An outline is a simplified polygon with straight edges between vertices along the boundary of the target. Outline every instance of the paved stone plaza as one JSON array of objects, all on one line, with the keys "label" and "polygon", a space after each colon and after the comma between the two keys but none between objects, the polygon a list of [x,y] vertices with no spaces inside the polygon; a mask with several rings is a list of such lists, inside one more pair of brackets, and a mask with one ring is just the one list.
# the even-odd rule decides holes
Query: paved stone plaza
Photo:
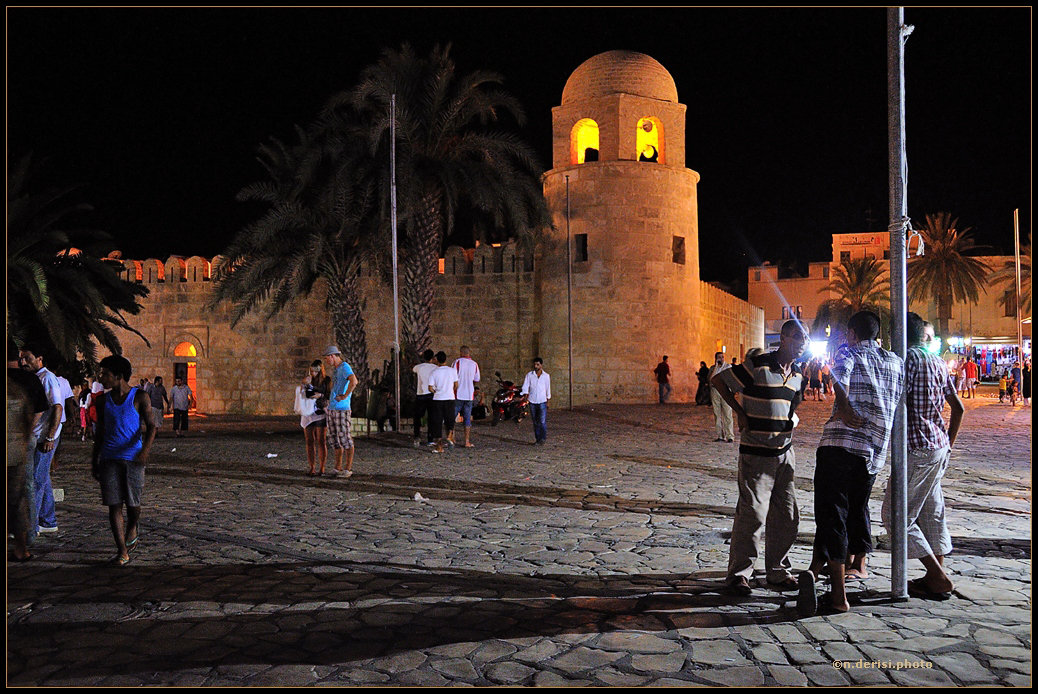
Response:
[{"label": "paved stone plaza", "polygon": [[[309,478],[298,418],[192,418],[189,438],[173,439],[167,419],[148,468],[140,545],[125,568],[107,565],[115,550],[96,484],[89,475],[89,443],[65,442],[53,481],[66,495],[58,507],[59,533],[40,537],[33,562],[8,565],[8,685],[88,686],[655,685],[1031,685],[1031,407],[1002,405],[987,395],[967,403],[967,416],[945,487],[955,551],[947,561],[958,590],[949,602],[889,600],[890,553],[882,546],[871,558],[872,575],[846,615],[798,618],[794,596],[758,587],[749,598],[731,598],[721,589],[736,493],[736,445],[715,442],[710,408],[687,405],[599,406],[549,412],[549,445],[535,447],[529,421],[473,428],[474,448],[434,456],[393,435],[360,439],[353,479]],[[814,528],[812,493],[814,449],[831,404],[807,401],[796,437],[801,530],[792,558],[796,569],[807,567]],[[873,492],[874,533],[880,534],[879,505],[888,474],[884,470]],[[922,575],[914,561],[909,576]]]}]

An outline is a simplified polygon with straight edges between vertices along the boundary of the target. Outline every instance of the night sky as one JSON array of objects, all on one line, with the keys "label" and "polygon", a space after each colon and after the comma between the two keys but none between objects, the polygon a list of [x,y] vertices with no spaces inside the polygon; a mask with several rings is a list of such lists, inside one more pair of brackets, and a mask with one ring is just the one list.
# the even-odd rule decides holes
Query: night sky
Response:
[{"label": "night sky", "polygon": [[[449,43],[460,73],[489,68],[504,75],[504,86],[524,104],[529,121],[520,133],[551,169],[551,108],[559,104],[566,79],[583,61],[606,50],[623,49],[647,53],[669,69],[687,113],[686,165],[700,173],[700,241],[703,280],[745,281],[745,267],[763,262],[829,260],[832,234],[884,230],[888,221],[886,9],[305,9],[8,9],[8,140],[9,162],[26,152],[49,160],[48,181],[85,184],[79,194],[95,207],[88,224],[109,231],[126,257],[215,256],[258,211],[233,199],[242,186],[264,178],[255,149],[271,137],[294,142],[294,125],[308,125],[331,95],[354,86],[363,67],[376,61],[383,47],[397,48],[407,40],[423,55],[435,44]],[[918,225],[927,213],[950,212],[994,253],[1013,253],[1013,209],[1020,208],[1023,239],[1030,227],[1031,165],[1031,9],[909,9],[905,20],[916,27],[906,46],[908,210]]]}]

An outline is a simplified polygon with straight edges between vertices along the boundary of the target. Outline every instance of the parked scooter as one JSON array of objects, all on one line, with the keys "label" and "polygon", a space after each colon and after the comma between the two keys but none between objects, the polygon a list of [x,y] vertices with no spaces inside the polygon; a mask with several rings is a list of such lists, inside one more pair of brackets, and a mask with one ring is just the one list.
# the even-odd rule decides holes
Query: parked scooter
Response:
[{"label": "parked scooter", "polygon": [[499,389],[493,400],[491,425],[495,426],[500,421],[506,421],[514,418],[517,424],[528,415],[528,397],[521,394],[521,387],[510,381],[503,380],[500,372],[494,372],[498,382]]}]

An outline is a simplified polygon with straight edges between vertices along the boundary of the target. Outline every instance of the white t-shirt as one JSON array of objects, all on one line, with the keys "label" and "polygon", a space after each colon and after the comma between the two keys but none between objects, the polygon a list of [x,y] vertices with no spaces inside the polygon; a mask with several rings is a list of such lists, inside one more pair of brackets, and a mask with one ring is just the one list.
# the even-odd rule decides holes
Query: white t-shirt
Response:
[{"label": "white t-shirt", "polygon": [[426,362],[413,367],[413,371],[417,377],[417,384],[416,395],[429,395],[428,385],[430,374],[438,368],[435,364]]},{"label": "white t-shirt", "polygon": [[[65,396],[62,392],[59,379],[55,374],[44,367],[37,371],[36,375],[43,385],[49,407],[51,408],[55,405],[61,405],[63,414],[60,421],[65,422],[64,411]],[[50,426],[50,413],[49,411],[39,418],[33,433],[39,439],[45,438]],[[55,441],[60,435],[62,427],[60,422],[54,434]]]},{"label": "white t-shirt", "polygon": [[64,377],[58,375],[57,377],[61,390],[62,402],[63,406],[61,420],[62,424],[67,421],[66,410],[64,406],[65,401],[69,398],[74,398],[75,395],[68,380]]},{"label": "white t-shirt", "polygon": [[434,401],[455,400],[454,384],[458,382],[457,372],[454,368],[444,365],[436,368],[431,374],[429,378],[429,385],[434,389],[433,398]]},{"label": "white t-shirt", "polygon": [[468,357],[461,357],[454,362],[453,367],[458,373],[458,387],[456,399],[464,401],[470,401],[474,399],[474,383],[480,381],[480,374],[478,364],[472,359]]}]

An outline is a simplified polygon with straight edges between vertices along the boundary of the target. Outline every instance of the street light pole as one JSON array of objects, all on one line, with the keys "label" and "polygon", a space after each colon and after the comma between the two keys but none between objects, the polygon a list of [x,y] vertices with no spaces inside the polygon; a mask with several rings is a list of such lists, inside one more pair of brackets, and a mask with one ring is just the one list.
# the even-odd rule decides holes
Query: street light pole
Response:
[{"label": "street light pole", "polygon": [[[905,242],[908,225],[906,190],[907,168],[904,139],[905,134],[904,87],[904,44],[913,27],[904,25],[904,8],[887,8],[888,67],[888,138],[889,218],[892,349],[902,359],[906,358],[907,348],[905,324],[907,306],[906,295],[906,257]],[[892,434],[890,486],[891,494],[891,526],[889,530],[891,545],[891,596],[898,600],[907,598],[907,416],[903,401],[896,409]]]},{"label": "street light pole", "polygon": [[1023,349],[1022,324],[1021,269],[1020,240],[1019,227],[1019,210],[1015,208],[1014,213],[1015,264],[1016,276],[1016,317],[1018,356],[1022,367],[1024,358]]}]

